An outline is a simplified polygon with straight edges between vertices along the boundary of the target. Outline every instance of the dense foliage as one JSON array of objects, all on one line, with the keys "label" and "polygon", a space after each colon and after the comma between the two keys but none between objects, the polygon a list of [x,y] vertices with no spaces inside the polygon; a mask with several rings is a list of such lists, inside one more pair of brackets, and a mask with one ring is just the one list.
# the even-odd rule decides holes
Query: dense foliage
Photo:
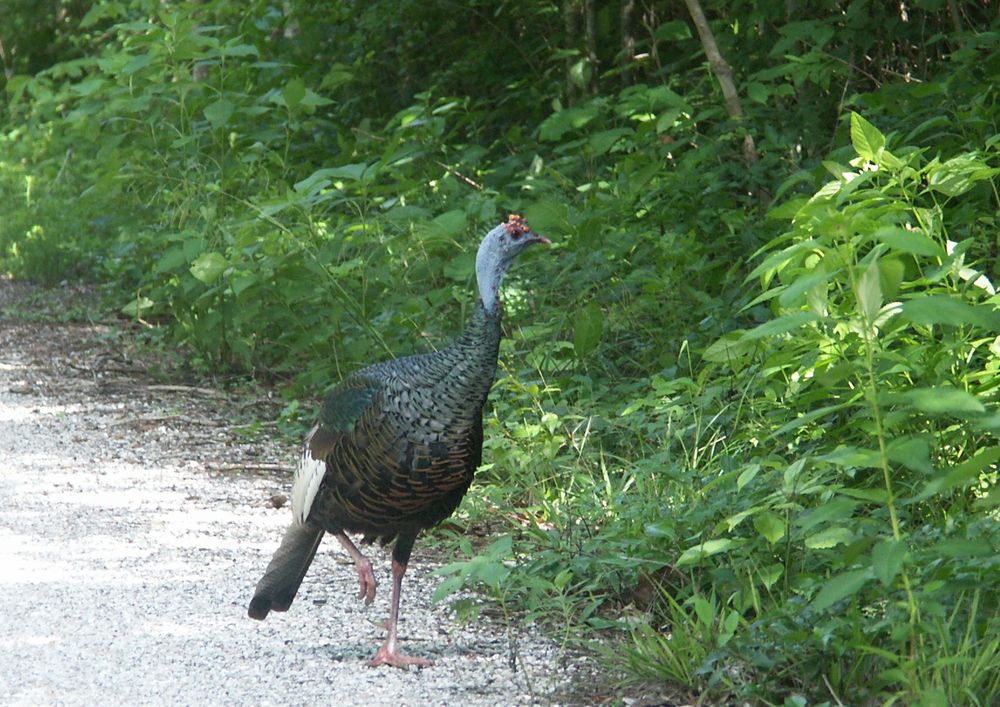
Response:
[{"label": "dense foliage", "polygon": [[807,703],[991,704],[1000,696],[1000,531],[998,525],[1000,314],[996,295],[1000,158],[1000,22],[993,2],[705,2],[703,8],[742,99],[742,119],[728,110],[685,5],[647,0],[539,2],[162,2],[158,0],[6,2],[0,32],[5,73],[0,138],[0,266],[17,276],[55,283],[75,278],[98,282],[123,316],[149,324],[155,340],[188,347],[197,368],[280,382],[290,401],[315,397],[354,367],[438,345],[459,331],[474,296],[472,264],[480,233],[515,211],[557,244],[526,259],[504,290],[508,329],[487,432],[487,464],[458,515],[459,526],[491,532],[481,547],[466,533],[443,534],[461,559],[442,569],[441,597],[462,586],[478,586],[509,615],[543,619],[568,642],[601,638],[607,660],[629,680],[666,682],[719,696]]}]

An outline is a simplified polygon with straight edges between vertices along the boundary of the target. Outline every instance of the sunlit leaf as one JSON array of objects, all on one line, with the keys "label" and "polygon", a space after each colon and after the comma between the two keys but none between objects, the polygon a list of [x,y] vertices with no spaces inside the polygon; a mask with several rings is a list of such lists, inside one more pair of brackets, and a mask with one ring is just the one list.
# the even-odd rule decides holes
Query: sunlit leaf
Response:
[{"label": "sunlit leaf", "polygon": [[796,305],[802,300],[809,291],[819,286],[825,286],[829,276],[825,268],[820,264],[816,269],[803,274],[796,278],[779,296],[778,300],[781,305],[785,307]]},{"label": "sunlit leaf", "polygon": [[960,416],[970,413],[980,413],[985,412],[985,408],[978,398],[968,392],[949,386],[941,386],[932,388],[917,388],[904,392],[898,395],[915,408],[923,412],[931,414],[951,414]]},{"label": "sunlit leaf", "polygon": [[1000,170],[991,168],[981,160],[971,155],[961,155],[941,163],[933,165],[929,170],[928,179],[928,186],[932,189],[950,197],[958,196],[972,188],[977,181],[989,179],[997,174]]},{"label": "sunlit leaf", "polygon": [[884,135],[873,125],[857,113],[852,112],[850,120],[851,124],[850,131],[852,143],[858,155],[864,159],[874,161],[879,152],[884,148],[886,143]]},{"label": "sunlit leaf", "polygon": [[943,325],[947,326],[976,325],[992,330],[1000,329],[1000,315],[994,308],[983,305],[973,305],[958,297],[947,295],[927,295],[906,301],[901,307],[900,317],[919,325]]},{"label": "sunlit leaf", "polygon": [[918,256],[944,257],[945,253],[943,247],[920,231],[913,231],[894,226],[879,228],[873,233],[874,238],[888,245],[894,250]]},{"label": "sunlit leaf", "polygon": [[743,339],[749,341],[777,336],[796,330],[804,325],[817,320],[818,316],[812,312],[796,312],[791,314],[780,316],[743,333]]},{"label": "sunlit leaf", "polygon": [[786,526],[782,518],[770,511],[765,511],[754,515],[753,524],[758,533],[767,540],[771,545],[784,538]]},{"label": "sunlit leaf", "polygon": [[860,312],[866,322],[870,324],[875,321],[882,306],[882,297],[879,274],[878,261],[874,259],[858,278],[856,293]]},{"label": "sunlit leaf", "polygon": [[984,471],[1000,462],[1000,446],[993,446],[979,451],[976,455],[951,469],[947,472],[927,482],[921,492],[907,502],[922,501],[934,495],[970,484],[978,479],[980,474]]},{"label": "sunlit leaf", "polygon": [[155,306],[155,302],[147,297],[141,296],[128,302],[120,311],[127,316],[134,317],[140,316],[145,312]]},{"label": "sunlit leaf", "polygon": [[200,281],[206,284],[211,284],[216,281],[229,266],[229,263],[223,255],[217,252],[208,252],[201,255],[193,261],[190,267],[190,271],[193,276]]},{"label": "sunlit leaf", "polygon": [[848,528],[840,526],[834,526],[822,530],[806,538],[804,542],[805,546],[812,549],[827,549],[835,546],[839,544],[849,544],[853,539],[854,535]]},{"label": "sunlit leaf", "polygon": [[728,538],[719,538],[710,540],[687,549],[682,553],[677,561],[679,566],[694,564],[703,559],[713,555],[726,552],[740,544],[736,541]]},{"label": "sunlit leaf", "polygon": [[742,330],[735,330],[727,333],[711,344],[701,353],[704,360],[717,363],[725,363],[734,365],[739,364],[754,350],[754,344],[744,339]]}]

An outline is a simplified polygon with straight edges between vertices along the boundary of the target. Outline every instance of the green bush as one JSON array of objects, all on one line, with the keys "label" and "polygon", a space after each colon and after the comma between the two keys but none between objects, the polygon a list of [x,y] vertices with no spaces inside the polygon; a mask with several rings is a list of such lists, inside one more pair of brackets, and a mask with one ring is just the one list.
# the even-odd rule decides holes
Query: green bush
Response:
[{"label": "green bush", "polygon": [[5,64],[0,161],[0,267],[20,278],[97,281],[115,311],[148,324],[154,341],[185,348],[200,371],[279,382],[292,420],[343,374],[376,360],[440,346],[461,327],[474,298],[473,260],[480,233],[515,211],[555,242],[506,279],[501,370],[486,420],[486,464],[458,514],[438,596],[472,585],[484,593],[459,607],[470,614],[492,600],[510,622],[542,620],[566,646],[600,641],[605,659],[629,681],[664,681],[727,699],[988,705],[998,694],[997,671],[997,324],[997,23],[987,9],[952,2],[880,7],[849,0],[824,8],[775,2],[703,3],[743,98],[743,118],[730,117],[681,4],[645,3],[631,21],[632,54],[625,51],[622,6],[596,3],[244,3],[165,4],[152,0],[100,1],[81,8],[11,6],[20,50]]}]

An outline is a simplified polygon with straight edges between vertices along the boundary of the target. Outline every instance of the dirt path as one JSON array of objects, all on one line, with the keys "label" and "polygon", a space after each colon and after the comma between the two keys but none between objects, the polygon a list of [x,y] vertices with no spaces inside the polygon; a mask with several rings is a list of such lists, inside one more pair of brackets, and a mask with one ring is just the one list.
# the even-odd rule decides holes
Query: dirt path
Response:
[{"label": "dirt path", "polygon": [[465,705],[550,704],[573,690],[580,667],[532,630],[520,628],[518,645],[524,665],[513,671],[506,629],[482,619],[467,626],[457,625],[446,606],[429,601],[439,580],[418,547],[404,585],[402,637],[412,652],[438,661],[426,670],[368,669],[365,663],[381,642],[388,601],[388,558],[376,550],[372,556],[380,586],[376,602],[368,609],[354,599],[356,576],[335,546],[325,542],[291,611],[259,623],[246,618],[246,602],[289,518],[288,508],[275,508],[271,496],[289,491],[287,474],[232,471],[250,466],[291,465],[292,451],[264,441],[246,441],[227,424],[241,401],[209,390],[155,387],[120,343],[99,326],[24,323],[4,316],[4,308],[24,291],[0,279],[0,703],[15,705],[177,704],[248,705]]}]

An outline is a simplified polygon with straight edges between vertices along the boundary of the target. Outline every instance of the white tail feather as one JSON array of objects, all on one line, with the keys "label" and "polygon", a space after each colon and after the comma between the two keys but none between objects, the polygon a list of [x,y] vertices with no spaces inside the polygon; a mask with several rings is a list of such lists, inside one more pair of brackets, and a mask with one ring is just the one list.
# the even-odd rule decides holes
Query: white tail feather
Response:
[{"label": "white tail feather", "polygon": [[318,423],[307,435],[302,456],[296,469],[292,491],[292,509],[294,522],[300,525],[305,524],[326,470],[326,464],[324,460],[313,459],[310,448],[310,443],[318,428]]}]

